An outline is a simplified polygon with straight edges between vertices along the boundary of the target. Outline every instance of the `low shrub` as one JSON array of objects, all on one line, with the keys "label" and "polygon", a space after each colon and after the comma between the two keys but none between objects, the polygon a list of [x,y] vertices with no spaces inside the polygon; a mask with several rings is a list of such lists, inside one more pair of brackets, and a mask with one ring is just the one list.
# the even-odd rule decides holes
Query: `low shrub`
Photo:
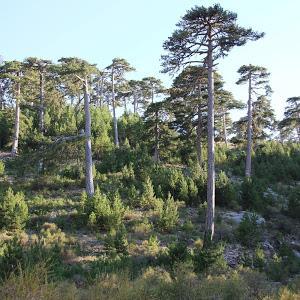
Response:
[{"label": "low shrub", "polygon": [[237,237],[240,242],[244,245],[250,247],[254,247],[261,241],[262,237],[262,228],[260,224],[258,222],[258,216],[254,213],[245,213],[237,229]]},{"label": "low shrub", "polygon": [[0,162],[0,176],[3,176],[5,171],[5,165],[1,160]]},{"label": "low shrub", "polygon": [[196,248],[194,251],[193,260],[194,268],[197,273],[205,272],[212,268],[213,268],[219,271],[224,271],[224,270],[227,266],[226,262],[224,258],[224,246],[221,244],[210,243],[208,246],[201,248]]},{"label": "low shrub", "polygon": [[84,192],[81,200],[83,207],[83,211],[87,217],[87,222],[90,227],[94,228],[98,227],[108,229],[120,226],[126,211],[126,209],[124,206],[118,193],[114,194],[113,198],[111,203],[107,196],[100,192],[100,190],[97,186],[95,193],[92,197],[88,197]]},{"label": "low shrub", "polygon": [[111,229],[105,240],[105,247],[108,251],[109,255],[113,257],[119,254],[126,255],[128,254],[128,247],[127,232],[125,226],[122,224],[119,228],[115,229],[115,228]]},{"label": "low shrub", "polygon": [[158,224],[159,228],[163,231],[169,231],[171,230],[177,225],[179,217],[177,204],[174,200],[174,199],[169,192],[167,200],[163,204],[163,205],[158,208]]},{"label": "low shrub", "polygon": [[10,187],[6,192],[1,198],[0,203],[0,227],[10,229],[22,229],[25,225],[28,219],[28,207],[25,201],[24,194],[19,192],[15,194]]},{"label": "low shrub", "polygon": [[288,197],[288,214],[292,217],[297,219],[300,220],[300,186],[294,188]]}]

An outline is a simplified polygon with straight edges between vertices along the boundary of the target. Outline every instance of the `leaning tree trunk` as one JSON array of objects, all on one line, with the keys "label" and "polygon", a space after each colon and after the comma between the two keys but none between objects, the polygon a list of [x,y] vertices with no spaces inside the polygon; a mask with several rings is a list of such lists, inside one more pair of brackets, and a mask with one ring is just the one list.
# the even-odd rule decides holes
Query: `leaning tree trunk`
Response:
[{"label": "leaning tree trunk", "polygon": [[247,133],[247,146],[246,161],[245,176],[248,178],[252,177],[251,176],[251,164],[252,144],[252,100],[251,93],[252,89],[251,76],[251,72],[249,75],[248,100],[248,114]]},{"label": "leaning tree trunk", "polygon": [[113,116],[114,134],[114,142],[116,147],[118,148],[119,146],[119,141],[118,132],[117,121],[115,107],[115,100],[114,83],[114,74],[112,70],[112,102]]},{"label": "leaning tree trunk", "polygon": [[208,67],[208,107],[207,126],[208,140],[207,147],[208,153],[207,188],[207,207],[205,229],[205,236],[204,240],[206,245],[212,241],[214,234],[215,203],[215,172],[214,149],[214,92],[213,69],[213,51],[211,38],[211,34],[209,31],[208,38],[209,36],[208,55],[207,59]]},{"label": "leaning tree trunk", "polygon": [[17,82],[17,91],[16,102],[15,113],[14,132],[13,139],[12,150],[11,152],[12,156],[15,156],[18,152],[19,132],[20,126],[20,103],[21,89],[20,82]]},{"label": "leaning tree trunk", "polygon": [[197,123],[196,132],[197,157],[200,168],[202,168],[202,145],[201,141],[202,135],[202,117],[201,104],[202,106],[201,99],[201,83],[199,86],[199,101],[197,109],[198,119]]},{"label": "leaning tree trunk", "polygon": [[44,74],[41,70],[40,75],[40,89],[39,102],[40,100],[39,107],[39,131],[42,133],[44,133],[44,97],[44,84],[45,78],[44,79]]},{"label": "leaning tree trunk", "polygon": [[85,122],[85,171],[86,187],[86,191],[89,196],[92,196],[94,193],[93,172],[92,170],[93,166],[92,159],[91,138],[91,119],[90,108],[89,99],[88,80],[86,76],[84,84],[84,100]]},{"label": "leaning tree trunk", "polygon": [[158,116],[158,111],[156,111],[155,114],[156,119],[155,128],[155,137],[154,154],[154,160],[157,164],[160,160],[159,149],[159,133]]},{"label": "leaning tree trunk", "polygon": [[226,118],[226,113],[227,112],[223,111],[223,119],[222,117],[223,121],[223,133],[224,141],[227,148],[228,146],[228,142],[227,133]]}]

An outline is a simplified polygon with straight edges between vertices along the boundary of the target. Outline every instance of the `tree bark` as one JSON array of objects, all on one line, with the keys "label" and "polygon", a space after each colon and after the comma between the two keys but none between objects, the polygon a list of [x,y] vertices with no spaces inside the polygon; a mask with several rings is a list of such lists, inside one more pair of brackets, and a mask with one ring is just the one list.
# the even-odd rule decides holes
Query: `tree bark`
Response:
[{"label": "tree bark", "polygon": [[227,132],[226,119],[226,113],[227,112],[223,111],[223,131],[224,141],[227,148],[228,146]]},{"label": "tree bark", "polygon": [[252,90],[251,73],[249,75],[248,98],[248,114],[247,133],[247,146],[246,161],[245,176],[248,178],[252,177],[251,176],[251,164],[252,144],[252,99],[251,94]]},{"label": "tree bark", "polygon": [[117,121],[115,107],[115,102],[114,79],[114,72],[112,68],[112,102],[113,116],[114,134],[114,142],[116,147],[118,148],[119,146],[119,141],[118,132]]},{"label": "tree bark", "polygon": [[[12,149],[11,153],[13,157],[14,156],[17,155],[18,151],[19,134],[20,124],[20,104],[21,90],[21,86],[20,82],[17,82],[17,93],[16,97],[15,116],[14,131],[13,140]],[[18,76],[20,76],[19,73]]]},{"label": "tree bark", "polygon": [[86,191],[88,196],[92,196],[94,194],[94,190],[93,173],[92,171],[93,167],[92,157],[91,140],[91,121],[89,92],[88,85],[88,80],[86,76],[84,84],[84,100],[85,122],[85,171],[86,187]]},{"label": "tree bark", "polygon": [[160,160],[159,149],[159,133],[158,116],[158,111],[156,111],[155,114],[156,119],[155,128],[155,138],[154,155],[154,160],[157,164]]},{"label": "tree bark", "polygon": [[39,108],[39,129],[41,133],[44,133],[44,83],[45,79],[43,71],[40,71],[40,90],[39,101],[40,99]]},{"label": "tree bark", "polygon": [[198,118],[196,130],[196,137],[197,153],[197,157],[200,168],[202,168],[202,145],[201,141],[202,135],[202,120],[201,101],[201,85],[199,85],[199,95],[198,112],[197,110]]},{"label": "tree bark", "polygon": [[211,28],[209,28],[208,37],[208,54],[207,58],[208,70],[208,113],[207,120],[208,142],[207,146],[208,154],[208,164],[207,193],[207,207],[205,229],[205,236],[204,240],[206,246],[208,244],[212,241],[214,234],[214,229],[215,207],[215,172],[214,149],[214,92],[213,69],[213,48],[211,38]]}]

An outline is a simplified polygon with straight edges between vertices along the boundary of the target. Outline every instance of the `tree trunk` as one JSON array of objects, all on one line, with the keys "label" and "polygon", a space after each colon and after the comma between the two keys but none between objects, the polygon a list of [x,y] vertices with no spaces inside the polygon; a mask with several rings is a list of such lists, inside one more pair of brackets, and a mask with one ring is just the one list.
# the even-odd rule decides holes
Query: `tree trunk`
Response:
[{"label": "tree trunk", "polygon": [[134,100],[133,104],[134,114],[138,113],[137,112],[137,97],[135,93],[135,91],[133,95]]},{"label": "tree trunk", "polygon": [[85,171],[86,187],[86,191],[88,195],[88,196],[92,196],[94,193],[93,172],[92,173],[93,165],[92,159],[91,138],[91,119],[90,108],[89,97],[88,80],[86,76],[84,84],[84,100],[85,122]]},{"label": "tree trunk", "polygon": [[207,120],[208,142],[207,146],[208,154],[208,164],[207,193],[207,207],[205,229],[205,236],[204,240],[206,246],[208,244],[212,241],[214,234],[214,229],[215,207],[215,172],[214,149],[214,92],[213,69],[213,53],[211,37],[211,30],[210,28],[208,35],[209,40],[207,61],[208,65],[208,113]]},{"label": "tree trunk", "polygon": [[227,132],[226,119],[226,113],[227,112],[223,111],[223,131],[224,141],[227,148],[228,146]]},{"label": "tree trunk", "polygon": [[151,92],[151,102],[153,105],[154,101],[154,90],[152,87]]},{"label": "tree trunk", "polygon": [[44,82],[45,80],[43,71],[40,71],[40,93],[39,100],[40,100],[39,107],[39,129],[41,133],[44,133]]},{"label": "tree trunk", "polygon": [[112,69],[112,102],[113,116],[114,134],[114,142],[116,147],[118,148],[119,146],[119,141],[118,132],[117,121],[115,107],[115,99],[114,82],[114,72]]},{"label": "tree trunk", "polygon": [[247,146],[246,161],[245,176],[248,178],[252,177],[251,176],[251,164],[252,144],[252,100],[251,93],[252,89],[251,76],[251,72],[249,75],[248,100],[248,114],[247,133]]},{"label": "tree trunk", "polygon": [[155,138],[154,155],[154,160],[157,164],[160,160],[159,149],[159,133],[158,116],[158,111],[156,111],[155,114],[156,119],[155,128]]},{"label": "tree trunk", "polygon": [[124,110],[126,114],[127,112],[127,100],[125,96],[124,98]]},{"label": "tree trunk", "polygon": [[[19,132],[20,124],[20,104],[21,90],[21,86],[20,82],[17,82],[17,89],[16,102],[15,113],[14,132],[13,139],[12,150],[11,152],[12,156],[15,156],[18,152]],[[18,76],[20,76],[19,74]]]},{"label": "tree trunk", "polygon": [[196,130],[196,137],[197,153],[197,157],[200,168],[202,168],[202,145],[201,141],[202,135],[202,120],[201,101],[201,85],[199,85],[199,97],[198,110],[197,112],[198,116],[198,120]]}]

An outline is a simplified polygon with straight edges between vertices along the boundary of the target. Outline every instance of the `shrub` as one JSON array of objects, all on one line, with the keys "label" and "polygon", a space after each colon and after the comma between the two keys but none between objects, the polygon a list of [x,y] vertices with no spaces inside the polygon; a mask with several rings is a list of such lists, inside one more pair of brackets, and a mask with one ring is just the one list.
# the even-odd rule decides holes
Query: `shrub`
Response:
[{"label": "shrub", "polygon": [[66,241],[66,237],[64,232],[61,231],[61,229],[59,229],[55,223],[44,223],[40,232],[40,238],[43,245],[54,245],[63,246]]},{"label": "shrub", "polygon": [[169,231],[173,229],[176,225],[178,222],[179,216],[178,211],[178,207],[176,203],[170,193],[169,192],[166,202],[162,205],[164,206],[159,207],[158,212],[158,225],[161,230],[165,231]]},{"label": "shrub", "polygon": [[221,244],[217,244],[211,243],[207,246],[202,248],[196,248],[194,251],[193,260],[195,271],[198,273],[206,271],[210,268],[215,268],[219,271],[223,271],[226,267],[227,265],[223,255],[224,251],[224,246]]},{"label": "shrub", "polygon": [[235,205],[237,199],[237,195],[235,189],[230,180],[225,173],[225,172],[221,171],[218,175],[216,181],[216,191],[215,189],[216,197],[216,203],[222,206],[226,206],[231,207]]},{"label": "shrub", "polygon": [[143,184],[143,191],[140,202],[141,206],[141,207],[149,209],[150,208],[156,208],[157,203],[157,199],[155,195],[154,190],[151,179],[148,176]]},{"label": "shrub", "polygon": [[256,246],[261,239],[262,237],[262,229],[260,224],[258,224],[258,216],[254,213],[245,213],[243,216],[242,220],[237,229],[237,237],[242,244],[248,246]]},{"label": "shrub", "polygon": [[170,264],[173,265],[176,263],[183,262],[187,261],[190,256],[190,254],[187,247],[187,243],[184,241],[177,241],[179,242],[175,242],[169,245],[168,250],[168,256],[170,260]]},{"label": "shrub", "polygon": [[120,194],[115,194],[113,197],[112,205],[107,196],[101,193],[99,188],[97,186],[95,193],[92,197],[88,197],[84,192],[82,196],[83,210],[87,217],[88,218],[87,223],[92,227],[99,226],[108,229],[114,227],[118,227],[122,222],[126,209],[123,204],[119,195]]},{"label": "shrub", "polygon": [[127,232],[125,227],[123,224],[117,229],[111,229],[105,240],[105,246],[111,256],[116,256],[114,255],[120,254],[127,255],[128,253],[128,247]]},{"label": "shrub", "polygon": [[145,251],[148,255],[155,255],[159,253],[160,249],[160,243],[156,235],[151,235],[148,240],[147,240],[143,242],[143,246],[146,248]]},{"label": "shrub", "polygon": [[292,217],[297,219],[300,220],[300,187],[297,187],[293,189],[288,198],[288,214]]},{"label": "shrub", "polygon": [[1,161],[0,162],[0,176],[3,176],[4,175],[5,167],[4,163]]},{"label": "shrub", "polygon": [[198,214],[201,221],[205,220],[206,213],[207,207],[207,203],[205,200],[205,202],[200,204],[198,210]]},{"label": "shrub", "polygon": [[24,199],[24,195],[21,193],[16,193],[15,195],[13,191],[10,187],[0,201],[0,227],[4,228],[13,229],[22,229],[25,225],[28,219],[28,208],[26,203]]},{"label": "shrub", "polygon": [[259,212],[263,211],[264,208],[266,204],[264,200],[265,200],[263,194],[263,187],[264,185],[262,181],[255,178],[245,178],[241,186],[241,203],[243,208],[246,209],[254,210]]},{"label": "shrub", "polygon": [[139,223],[134,225],[133,229],[134,233],[138,234],[138,236],[142,237],[148,234],[152,231],[153,227],[152,222],[151,224],[147,218],[146,218],[141,222]]}]

